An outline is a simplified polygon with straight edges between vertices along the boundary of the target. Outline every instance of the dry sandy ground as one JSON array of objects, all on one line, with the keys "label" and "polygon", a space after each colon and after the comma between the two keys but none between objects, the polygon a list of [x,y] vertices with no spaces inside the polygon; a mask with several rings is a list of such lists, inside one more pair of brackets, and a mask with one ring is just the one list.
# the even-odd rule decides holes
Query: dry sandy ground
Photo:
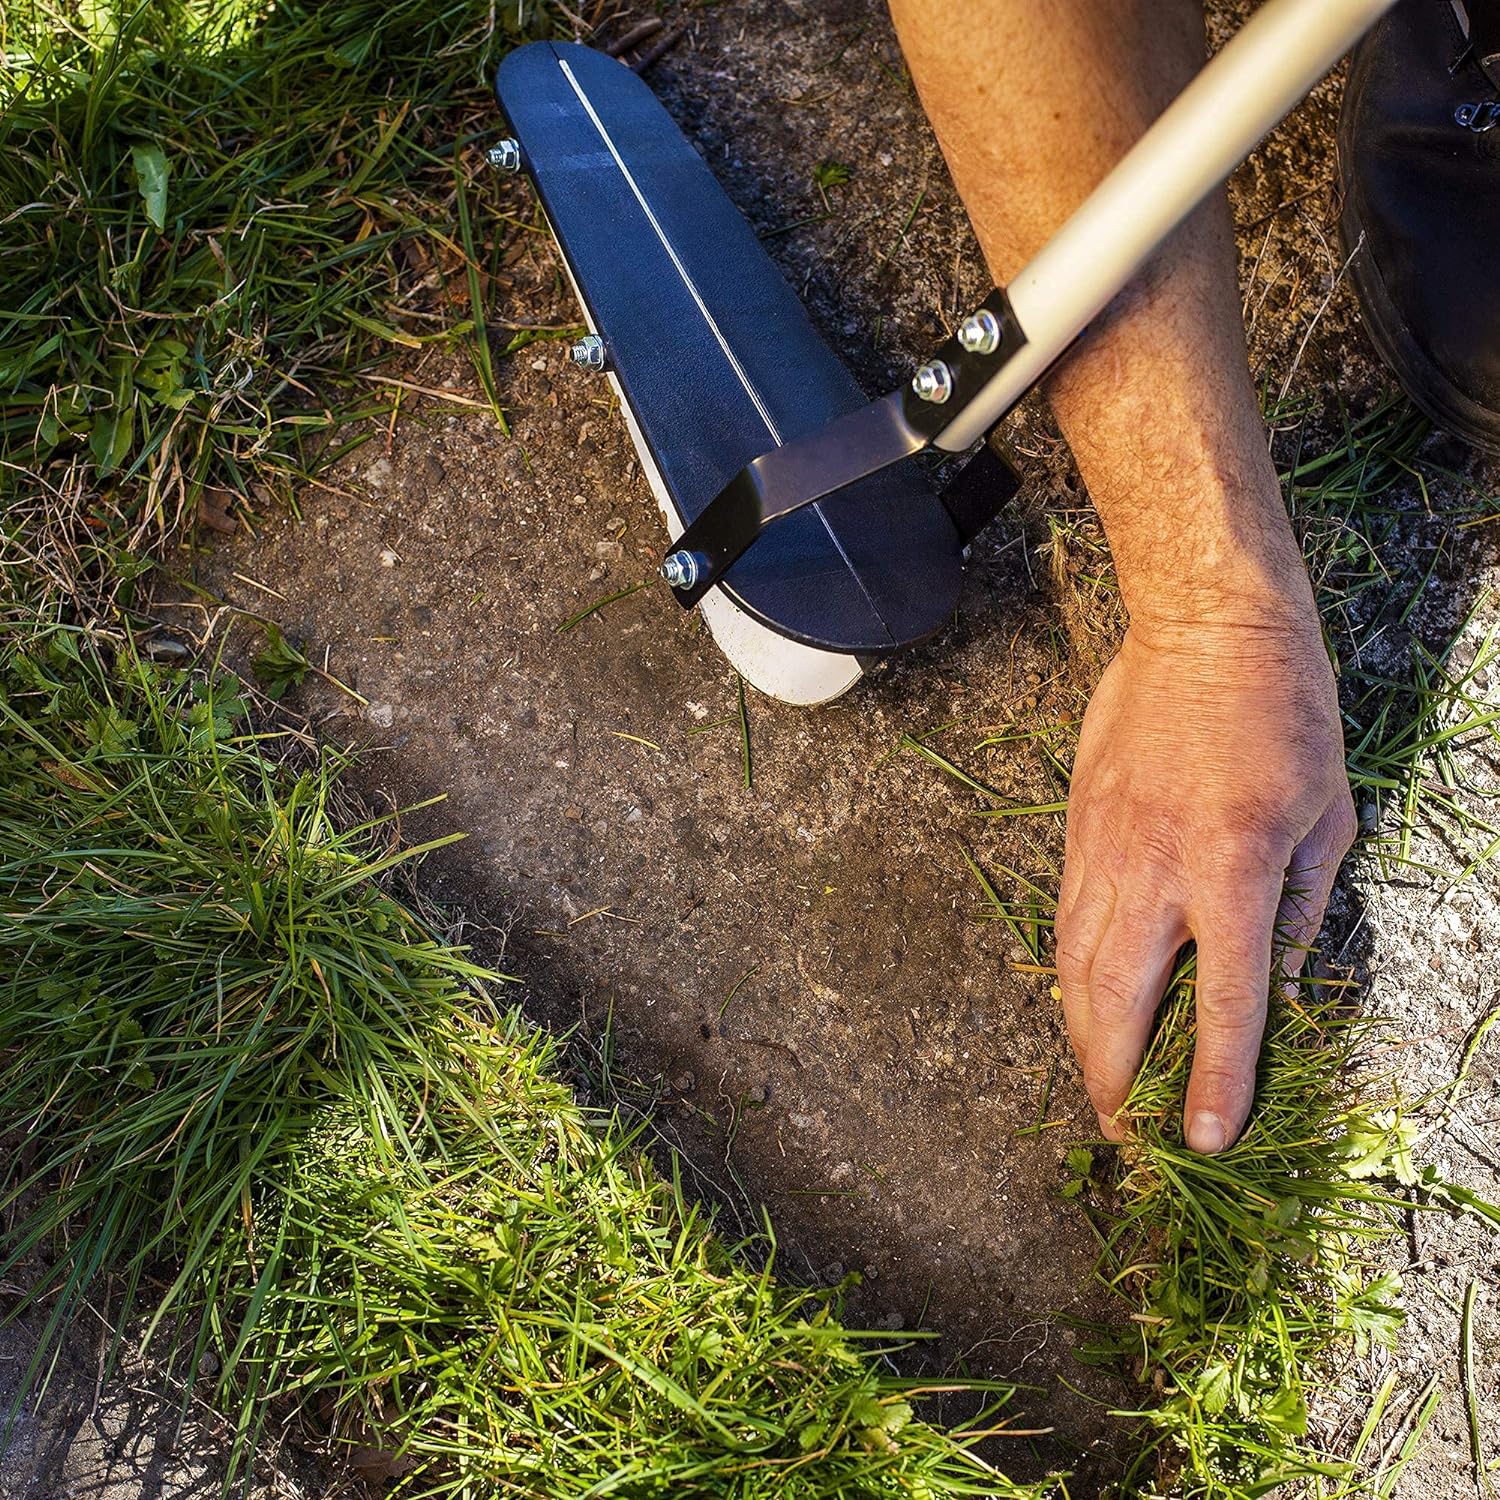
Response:
[{"label": "dry sandy ground", "polygon": [[[432,894],[508,935],[506,958],[538,1020],[581,1029],[580,1059],[612,1014],[616,1069],[645,1083],[657,1122],[728,1216],[763,1203],[777,1226],[787,1275],[831,1281],[862,1271],[852,1313],[867,1324],[938,1331],[930,1363],[1001,1373],[1036,1385],[1020,1406],[1061,1436],[1012,1456],[1019,1472],[1065,1462],[1096,1488],[1120,1434],[1059,1377],[1110,1403],[1134,1398],[1123,1382],[1075,1364],[1069,1318],[1098,1313],[1088,1229],[1058,1197],[1062,1157],[1091,1121],[1045,980],[1008,967],[1024,954],[1001,925],[977,921],[982,905],[962,855],[1045,878],[1061,856],[1058,820],[981,822],[978,799],[899,746],[902,735],[953,725],[936,744],[1018,802],[1056,795],[1036,749],[974,751],[988,728],[1058,726],[1075,718],[1116,626],[1107,599],[1082,589],[1076,548],[1059,559],[1051,537],[1087,504],[1046,417],[1025,413],[1014,434],[1030,474],[1021,502],[980,543],[953,627],[832,706],[809,714],[750,697],[751,786],[743,778],[735,679],[696,622],[652,586],[559,633],[577,609],[649,577],[661,541],[653,503],[604,386],[566,367],[559,345],[537,344],[500,365],[514,439],[470,407],[413,400],[397,423],[302,497],[302,523],[272,516],[195,565],[221,597],[276,618],[370,706],[318,684],[294,701],[325,737],[372,742],[362,775],[371,796],[404,806],[442,792],[446,803],[409,821],[411,836],[461,827],[472,837],[427,868]],[[758,229],[778,232],[821,211],[812,167],[829,156],[853,168],[829,218],[767,239],[785,272],[872,390],[896,380],[986,285],[978,254],[873,0],[728,0],[692,13],[690,36],[652,80]],[[1379,391],[1340,270],[1330,197],[1336,82],[1301,110],[1235,183],[1254,356],[1268,383],[1313,397],[1312,431],[1331,431],[1336,392],[1358,407]],[[1405,872],[1385,879],[1366,859],[1343,882],[1327,948],[1365,981],[1367,1005],[1397,1024],[1391,1063],[1412,1098],[1450,1078],[1465,1038],[1495,1000],[1500,911],[1493,874],[1445,895],[1446,881]],[[1434,1371],[1446,1391],[1428,1443],[1399,1493],[1442,1497],[1472,1494],[1457,1366],[1457,1303],[1471,1278],[1481,1280],[1481,1394],[1487,1426],[1500,1430],[1498,1247],[1471,1226],[1427,1218],[1395,1255],[1407,1268],[1412,1323],[1396,1361],[1408,1397]],[[1500,1102],[1492,1049],[1450,1127],[1426,1144],[1425,1157],[1490,1197],[1500,1197],[1493,1138]],[[61,1428],[35,1447],[65,1458],[9,1466],[6,1496],[185,1497],[207,1491],[157,1482],[70,1488],[74,1452]],[[1440,643],[1493,575],[1475,530],[1406,625]],[[573,323],[550,244],[536,235],[497,311],[514,323]],[[1413,482],[1392,499],[1408,515],[1386,559],[1396,612],[1442,531]],[[1323,1412],[1329,1426],[1354,1424],[1387,1359],[1345,1373]],[[474,393],[463,365],[437,358],[407,372],[423,384]],[[1361,636],[1397,664],[1409,632],[1374,621]],[[529,190],[510,181],[493,186],[495,205],[531,217]],[[1050,1089],[1050,1116],[1077,1124],[1026,1136]],[[1449,870],[1465,860],[1435,840],[1428,859]],[[176,626],[200,631],[205,616],[179,610]],[[1468,464],[1437,441],[1435,459]]]},{"label": "dry sandy ground", "polygon": [[[26,1403],[0,1441],[0,1500],[216,1500],[221,1495],[231,1431],[217,1413],[195,1399],[183,1404],[181,1388],[161,1371],[126,1355],[119,1372],[105,1379],[103,1353],[108,1322],[102,1312],[93,1326],[75,1328],[65,1342],[44,1398]],[[333,1494],[310,1454],[266,1451],[256,1457],[253,1475],[237,1493],[241,1500],[308,1500]],[[36,1346],[34,1325],[12,1323],[0,1332],[0,1412],[7,1418]]]}]

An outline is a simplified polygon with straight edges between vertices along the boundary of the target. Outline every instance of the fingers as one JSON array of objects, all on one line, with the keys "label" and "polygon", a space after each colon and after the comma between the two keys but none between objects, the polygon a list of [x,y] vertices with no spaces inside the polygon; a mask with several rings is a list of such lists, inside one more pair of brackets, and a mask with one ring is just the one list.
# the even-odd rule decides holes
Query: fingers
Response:
[{"label": "fingers", "polygon": [[1183,917],[1163,904],[1159,890],[1137,890],[1118,896],[1109,926],[1100,941],[1087,977],[1088,1050],[1084,1061],[1085,1083],[1100,1120],[1101,1129],[1111,1140],[1124,1136],[1116,1118],[1126,1099],[1141,1062],[1154,1018],[1178,952],[1188,935]]},{"label": "fingers", "polygon": [[1308,954],[1320,931],[1337,872],[1357,833],[1357,821],[1352,802],[1340,802],[1329,810],[1294,852],[1286,874],[1284,892],[1278,909],[1274,945],[1286,978],[1295,979],[1301,972]]},{"label": "fingers", "polygon": [[1273,931],[1282,887],[1281,869],[1270,866],[1223,885],[1193,921],[1198,953],[1196,995],[1197,1035],[1184,1115],[1184,1134],[1192,1150],[1212,1154],[1233,1143],[1243,1130],[1252,1103],[1257,1061],[1265,1027],[1272,960]]},{"label": "fingers", "polygon": [[1058,977],[1069,1035],[1105,1135],[1121,1139],[1117,1118],[1141,1063],[1155,1015],[1179,950],[1191,933],[1197,944],[1197,1037],[1184,1114],[1184,1136],[1193,1150],[1212,1154],[1235,1142],[1245,1127],[1253,1100],[1257,1062],[1265,1028],[1273,961],[1294,976],[1319,930],[1340,862],[1356,833],[1352,803],[1338,798],[1294,851],[1249,837],[1199,885],[1189,913],[1178,908],[1172,895],[1179,882],[1170,873],[1153,880],[1145,865],[1123,885],[1089,870],[1081,848],[1070,847],[1056,922]]},{"label": "fingers", "polygon": [[1096,878],[1092,882],[1084,879],[1085,860],[1081,852],[1071,849],[1066,858],[1056,920],[1056,960],[1059,986],[1070,1043],[1081,1065],[1086,1065],[1090,1034],[1088,1006],[1088,974],[1114,908],[1115,892],[1112,882]]}]

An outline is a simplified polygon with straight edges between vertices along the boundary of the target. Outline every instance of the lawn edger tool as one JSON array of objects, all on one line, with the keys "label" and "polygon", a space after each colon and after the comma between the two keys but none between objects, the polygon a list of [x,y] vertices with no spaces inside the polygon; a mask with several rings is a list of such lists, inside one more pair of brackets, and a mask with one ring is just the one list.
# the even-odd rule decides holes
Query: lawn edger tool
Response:
[{"label": "lawn edger tool", "polygon": [[[550,222],[591,333],[572,348],[575,361],[608,373],[672,541],[661,570],[681,605],[700,608],[719,647],[750,684],[791,704],[816,704],[845,692],[872,661],[933,635],[953,615],[966,545],[1016,491],[1016,472],[985,443],[986,434],[1031,390],[1168,236],[1392,4],[1394,0],[1266,0],[1006,289],[993,291],[903,387],[869,402],[836,353],[821,338],[754,233],[649,88],[624,64],[582,45],[534,43],[509,54],[497,72],[497,98],[514,134],[489,151],[497,167],[528,172]],[[926,451],[978,455],[940,495],[915,459]]]}]

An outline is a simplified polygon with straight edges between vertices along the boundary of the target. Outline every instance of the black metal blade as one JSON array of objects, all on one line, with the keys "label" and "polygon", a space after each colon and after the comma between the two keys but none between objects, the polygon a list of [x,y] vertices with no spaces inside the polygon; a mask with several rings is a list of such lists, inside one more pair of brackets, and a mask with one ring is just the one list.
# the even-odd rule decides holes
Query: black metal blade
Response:
[{"label": "black metal blade", "polygon": [[[954,335],[933,356],[950,383],[943,401],[922,400],[909,386],[898,389],[753,459],[724,486],[678,538],[672,552],[685,566],[672,582],[675,595],[684,608],[696,605],[773,523],[918,454],[944,431],[1026,341],[1003,289],[994,289],[981,306],[993,314],[1000,336],[993,349],[966,349]],[[1016,489],[1014,472],[997,506]],[[972,528],[962,537],[965,543],[973,537]]]}]

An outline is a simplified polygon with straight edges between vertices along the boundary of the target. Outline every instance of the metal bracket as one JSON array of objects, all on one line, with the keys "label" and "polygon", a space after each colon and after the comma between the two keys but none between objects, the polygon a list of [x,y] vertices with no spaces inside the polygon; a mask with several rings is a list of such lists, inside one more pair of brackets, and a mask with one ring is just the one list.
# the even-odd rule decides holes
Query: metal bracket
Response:
[{"label": "metal bracket", "polygon": [[1027,342],[1003,289],[995,289],[963,327],[968,328],[981,313],[988,313],[998,327],[998,342],[972,347],[955,333],[922,369],[929,372],[941,364],[947,375],[937,386],[942,395],[923,397],[913,382],[827,424],[823,428],[764,453],[739,472],[683,532],[663,564],[663,574],[683,607],[694,607],[771,523],[927,448],[964,410]]},{"label": "metal bracket", "polygon": [[1018,493],[1022,482],[1021,475],[1007,450],[999,452],[987,441],[948,483],[939,496],[965,547],[996,518],[1000,511]]},{"label": "metal bracket", "polygon": [[[945,365],[951,379],[951,393],[941,402],[923,399],[910,384],[902,389],[903,407],[908,422],[931,443],[970,405],[999,370],[1028,343],[1004,288],[995,288],[953,335],[936,351],[927,365]],[[992,349],[972,348],[964,341],[963,330],[987,312],[998,326],[999,340]]]}]

